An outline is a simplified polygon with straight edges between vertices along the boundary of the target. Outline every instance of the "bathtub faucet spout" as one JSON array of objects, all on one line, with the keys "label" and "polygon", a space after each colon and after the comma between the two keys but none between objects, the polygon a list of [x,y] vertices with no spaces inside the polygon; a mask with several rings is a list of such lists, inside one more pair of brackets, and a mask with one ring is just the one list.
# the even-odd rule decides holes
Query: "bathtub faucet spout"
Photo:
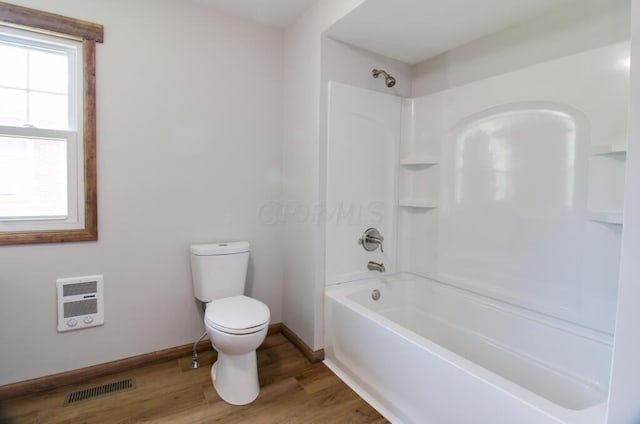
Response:
[{"label": "bathtub faucet spout", "polygon": [[379,263],[371,261],[369,261],[367,266],[369,270],[375,271],[384,272],[386,271],[385,267],[383,263]]}]

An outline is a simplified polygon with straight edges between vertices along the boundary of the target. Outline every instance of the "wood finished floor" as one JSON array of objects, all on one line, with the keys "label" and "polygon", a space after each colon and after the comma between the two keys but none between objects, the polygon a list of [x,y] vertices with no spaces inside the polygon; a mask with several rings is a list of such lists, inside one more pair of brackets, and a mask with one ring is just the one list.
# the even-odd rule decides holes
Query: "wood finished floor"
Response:
[{"label": "wood finished floor", "polygon": [[[9,400],[0,405],[0,424],[115,423],[125,424],[146,422],[157,423],[333,423],[384,423],[388,422],[321,363],[312,364],[280,333],[268,337],[257,353],[261,391],[256,401],[248,406],[231,406],[221,400],[211,385],[210,368],[216,357],[215,351],[200,353],[201,368],[192,370],[190,357],[148,365],[128,372],[91,380],[81,385],[67,386],[50,391]],[[64,406],[65,396],[72,391],[102,384],[125,377],[133,377],[136,382],[136,389]]]}]

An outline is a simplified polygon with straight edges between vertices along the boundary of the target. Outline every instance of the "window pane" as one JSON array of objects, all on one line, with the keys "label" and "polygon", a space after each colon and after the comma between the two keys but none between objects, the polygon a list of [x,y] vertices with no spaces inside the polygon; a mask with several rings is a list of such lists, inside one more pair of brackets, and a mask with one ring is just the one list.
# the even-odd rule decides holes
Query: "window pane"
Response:
[{"label": "window pane", "polygon": [[68,59],[67,55],[60,54],[35,50],[29,50],[29,86],[30,90],[44,91],[64,94],[68,94],[68,88],[69,84],[68,77]]},{"label": "window pane", "polygon": [[27,84],[27,52],[25,49],[5,44],[0,44],[0,62],[3,66],[0,66],[0,86],[16,88],[26,88]]},{"label": "window pane", "polygon": [[68,95],[63,95],[33,92],[29,92],[30,123],[40,128],[61,129],[68,129]]},{"label": "window pane", "polygon": [[27,121],[27,92],[23,90],[0,88],[0,125],[17,126],[23,126]]},{"label": "window pane", "polygon": [[68,211],[67,202],[67,140],[11,137],[7,136],[0,136],[0,219],[5,218],[60,216],[65,217]]}]

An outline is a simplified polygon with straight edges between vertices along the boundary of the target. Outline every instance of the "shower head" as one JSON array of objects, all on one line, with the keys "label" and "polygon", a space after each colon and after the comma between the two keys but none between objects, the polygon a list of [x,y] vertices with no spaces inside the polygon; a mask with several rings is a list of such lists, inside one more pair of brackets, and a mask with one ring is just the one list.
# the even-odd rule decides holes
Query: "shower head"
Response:
[{"label": "shower head", "polygon": [[372,69],[372,74],[374,78],[378,78],[378,76],[382,74],[385,78],[385,82],[386,86],[390,88],[394,86],[396,83],[396,79],[383,70],[381,69]]}]

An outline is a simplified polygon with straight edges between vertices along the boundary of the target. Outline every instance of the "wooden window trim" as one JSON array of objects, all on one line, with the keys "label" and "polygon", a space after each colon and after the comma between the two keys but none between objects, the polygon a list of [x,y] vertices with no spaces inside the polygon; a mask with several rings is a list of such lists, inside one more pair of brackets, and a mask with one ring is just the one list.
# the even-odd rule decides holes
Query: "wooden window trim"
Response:
[{"label": "wooden window trim", "polygon": [[3,2],[0,2],[0,20],[2,23],[25,28],[31,30],[37,30],[54,33],[55,35],[83,40],[89,40],[102,43],[104,38],[104,33],[102,25],[63,16],[34,9],[19,6]]},{"label": "wooden window trim", "polygon": [[2,2],[0,2],[0,24],[17,27],[33,31],[40,31],[66,38],[81,39],[83,47],[83,66],[84,108],[83,112],[84,152],[85,205],[84,228],[76,230],[12,232],[0,232],[0,245],[93,241],[98,240],[97,203],[96,130],[96,42],[102,43],[104,38],[102,25]]}]

